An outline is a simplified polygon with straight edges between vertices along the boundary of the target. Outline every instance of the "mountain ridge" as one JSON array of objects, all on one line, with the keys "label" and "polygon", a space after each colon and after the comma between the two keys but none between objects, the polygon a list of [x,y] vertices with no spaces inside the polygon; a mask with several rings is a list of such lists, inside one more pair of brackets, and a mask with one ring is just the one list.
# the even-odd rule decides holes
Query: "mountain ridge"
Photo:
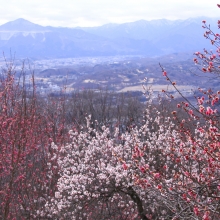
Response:
[{"label": "mountain ridge", "polygon": [[[25,19],[21,18],[6,23],[0,26],[0,51],[4,52],[11,51],[16,51],[16,56],[21,57],[49,58],[64,57],[97,56],[138,55],[147,56],[158,56],[170,53],[179,52],[184,52],[198,50],[210,45],[203,37],[202,18],[198,18],[191,18],[184,20],[175,20],[159,19],[150,21],[142,20],[120,24],[111,23],[96,27],[80,27],[72,28],[62,27],[42,26],[31,22]],[[211,22],[211,27],[217,26],[214,18],[203,18]]]}]

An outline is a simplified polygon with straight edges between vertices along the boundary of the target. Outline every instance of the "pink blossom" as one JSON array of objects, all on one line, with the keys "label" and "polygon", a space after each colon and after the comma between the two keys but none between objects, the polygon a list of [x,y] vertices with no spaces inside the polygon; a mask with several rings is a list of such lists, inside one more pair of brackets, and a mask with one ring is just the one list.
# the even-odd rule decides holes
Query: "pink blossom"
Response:
[{"label": "pink blossom", "polygon": [[127,170],[128,166],[124,163],[123,164],[123,169],[126,170]]},{"label": "pink blossom", "polygon": [[145,173],[145,169],[142,165],[140,168],[140,169],[142,173]]},{"label": "pink blossom", "polygon": [[199,211],[198,207],[194,207],[193,209],[194,213],[198,216],[199,215]]},{"label": "pink blossom", "polygon": [[158,184],[157,188],[160,189],[162,189],[162,185],[160,184]]},{"label": "pink blossom", "polygon": [[193,110],[190,109],[188,112],[190,115],[193,115]]},{"label": "pink blossom", "polygon": [[208,105],[206,112],[206,115],[212,115],[214,112]]},{"label": "pink blossom", "polygon": [[160,174],[158,173],[154,173],[153,176],[154,174],[154,178],[160,178]]},{"label": "pink blossom", "polygon": [[201,106],[203,103],[204,99],[200,98],[198,98],[198,102]]}]

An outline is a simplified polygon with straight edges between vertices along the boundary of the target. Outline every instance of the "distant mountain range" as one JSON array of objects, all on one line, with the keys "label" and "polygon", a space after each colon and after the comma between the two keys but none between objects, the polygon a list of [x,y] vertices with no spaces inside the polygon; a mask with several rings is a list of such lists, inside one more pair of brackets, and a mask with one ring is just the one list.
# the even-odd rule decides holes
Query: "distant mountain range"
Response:
[{"label": "distant mountain range", "polygon": [[12,53],[17,58],[55,58],[90,56],[104,56],[127,55],[159,56],[171,53],[175,53],[202,50],[204,47],[211,48],[210,43],[203,36],[204,30],[201,21],[204,19],[211,25],[212,29],[217,30],[217,19],[209,18],[191,18],[186,20],[177,20],[173,21],[164,19],[148,21],[144,20],[121,24],[108,24],[98,27],[91,27],[87,28],[79,27],[75,28],[55,27],[48,26],[44,27],[21,18],[16,20],[9,22],[0,26],[0,52],[4,52],[6,56]]}]

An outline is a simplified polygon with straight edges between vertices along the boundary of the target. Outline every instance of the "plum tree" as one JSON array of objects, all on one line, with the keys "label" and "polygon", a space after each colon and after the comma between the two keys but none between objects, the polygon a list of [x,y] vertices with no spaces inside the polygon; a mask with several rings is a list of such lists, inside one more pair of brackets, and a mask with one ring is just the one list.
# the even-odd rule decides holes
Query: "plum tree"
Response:
[{"label": "plum tree", "polygon": [[[220,181],[219,177],[220,159],[220,146],[219,115],[218,110],[220,91],[207,91],[200,89],[201,96],[196,97],[197,105],[192,104],[188,99],[182,96],[183,99],[171,113],[171,117],[166,116],[149,102],[144,117],[142,126],[132,126],[129,131],[120,132],[116,126],[114,133],[109,132],[109,128],[105,126],[98,130],[90,126],[90,119],[88,118],[87,128],[80,130],[74,129],[69,132],[73,141],[59,149],[54,145],[58,159],[60,177],[57,183],[57,189],[54,197],[50,197],[42,214],[47,213],[48,217],[56,219],[163,219],[220,219]],[[202,64],[201,71],[219,74],[219,58],[220,51],[217,47],[217,54],[210,52],[201,53],[197,52],[194,60],[195,64]],[[203,20],[204,28],[208,29],[205,34],[212,44],[218,47],[219,35],[212,32]],[[173,85],[177,92],[182,95],[176,84],[169,78],[169,74],[161,66],[164,77]],[[178,109],[182,109],[185,113],[185,118],[179,118]],[[166,92],[169,97],[175,98]]]}]

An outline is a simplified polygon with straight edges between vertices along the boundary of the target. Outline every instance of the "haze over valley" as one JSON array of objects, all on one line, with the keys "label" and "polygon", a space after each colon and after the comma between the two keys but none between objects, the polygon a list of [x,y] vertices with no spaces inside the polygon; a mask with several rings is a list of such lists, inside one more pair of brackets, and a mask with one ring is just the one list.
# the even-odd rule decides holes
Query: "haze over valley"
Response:
[{"label": "haze over valley", "polygon": [[[36,81],[42,93],[53,92],[58,92],[65,85],[69,92],[86,88],[90,89],[107,88],[118,92],[135,91],[143,91],[143,84],[147,84],[147,86],[153,86],[154,91],[159,92],[166,86],[166,83],[161,75],[161,70],[158,64],[159,62],[166,66],[168,71],[172,74],[174,80],[178,82],[181,89],[188,94],[192,94],[191,90],[197,87],[197,81],[195,77],[198,71],[192,60],[194,52],[204,47],[209,48],[211,43],[203,37],[202,17],[183,20],[173,20],[161,19],[149,21],[143,20],[121,24],[107,24],[102,26],[92,27],[81,27],[73,28],[42,26],[21,18],[7,23],[0,26],[0,49],[3,54],[1,65],[5,66],[5,58],[9,60],[14,58],[17,69],[22,69],[23,61],[34,70]],[[205,18],[214,29],[216,26],[216,19],[210,18]],[[209,86],[211,84],[205,78],[201,80],[203,85]],[[188,81],[180,80],[187,75]]]}]

